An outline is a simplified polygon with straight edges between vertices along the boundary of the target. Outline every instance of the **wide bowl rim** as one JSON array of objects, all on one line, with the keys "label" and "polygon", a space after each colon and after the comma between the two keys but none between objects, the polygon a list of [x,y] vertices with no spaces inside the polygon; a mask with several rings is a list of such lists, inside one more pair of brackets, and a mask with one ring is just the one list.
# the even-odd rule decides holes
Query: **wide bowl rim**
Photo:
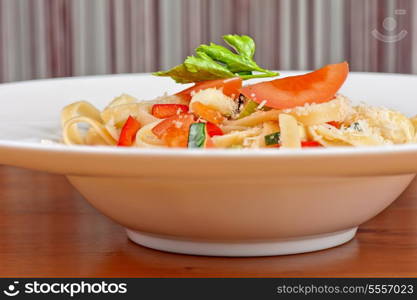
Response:
[{"label": "wide bowl rim", "polygon": [[281,149],[278,151],[275,149],[197,149],[175,148],[129,148],[106,146],[93,146],[75,145],[31,143],[18,141],[0,140],[0,148],[41,151],[42,152],[51,152],[59,154],[64,152],[83,155],[98,155],[131,156],[144,156],[185,157],[189,156],[194,157],[242,157],[258,157],[303,158],[323,156],[334,157],[372,155],[385,155],[417,153],[417,144],[388,145],[384,146],[346,147],[322,148],[288,149]]},{"label": "wide bowl rim", "polygon": [[[246,157],[261,156],[298,157],[305,157],[326,155],[327,156],[362,155],[363,154],[380,154],[409,153],[417,150],[417,144],[394,145],[382,146],[356,147],[342,147],[313,149],[289,150],[280,149],[280,152],[273,149],[191,149],[159,148],[142,149],[140,148],[130,149],[118,147],[98,146],[72,146],[56,144],[38,144],[20,141],[0,140],[0,147],[5,148],[11,148],[24,150],[51,151],[57,153],[64,151],[74,153],[89,155],[89,154],[106,155],[112,154],[118,156],[122,155],[135,156],[145,156],[149,155],[156,156],[200,156],[217,157],[221,156],[232,157],[237,155]],[[49,78],[1,83],[0,88],[8,86],[15,86],[38,83],[44,83],[62,81],[91,80],[103,78],[143,76],[150,76],[153,74],[145,71],[140,73],[105,74],[95,75]],[[413,74],[370,72],[349,72],[353,74],[380,76],[413,77],[417,78],[417,76]],[[307,71],[293,70],[282,70],[281,73],[291,74],[302,73]]]},{"label": "wide bowl rim", "polygon": [[[232,172],[234,168],[233,164],[238,161],[247,163],[256,168],[258,163],[265,164],[271,162],[285,166],[289,171],[282,171],[273,166],[273,172],[310,175],[315,174],[355,175],[409,174],[417,172],[417,164],[413,163],[417,156],[417,144],[391,145],[384,146],[321,148],[287,149],[224,149],[192,149],[170,148],[132,148],[101,146],[71,146],[54,143],[29,142],[24,140],[0,139],[0,163],[51,172],[72,175],[101,175],[130,176],[137,175],[154,174],[165,175],[171,172],[162,168],[162,164],[169,165],[177,171],[177,163],[183,164],[182,173],[196,172],[191,165],[187,163],[187,159],[204,168],[226,171],[225,166]],[[111,80],[117,77],[119,81],[132,80],[142,77],[151,77],[150,73],[128,73],[126,74],[113,74],[41,79],[0,84],[0,92],[3,87],[10,88],[10,92],[23,87],[36,88],[38,84],[45,85],[54,84],[58,82],[80,84],[93,80]],[[415,80],[417,76],[410,74],[403,74],[360,72],[352,72],[352,76],[390,77],[403,78],[407,80]],[[305,72],[306,71],[282,71],[282,75],[286,76]],[[130,162],[148,165],[148,170],[142,170],[136,165],[131,165]],[[87,164],[91,166],[93,162],[98,166],[91,170],[82,164]],[[114,173],[116,163],[125,168]],[[155,168],[151,161],[157,161],[160,168]],[[319,168],[313,171],[306,168],[306,164],[312,167]],[[384,166],[386,160],[391,160],[390,166]],[[162,80],[170,80],[168,77]]]}]

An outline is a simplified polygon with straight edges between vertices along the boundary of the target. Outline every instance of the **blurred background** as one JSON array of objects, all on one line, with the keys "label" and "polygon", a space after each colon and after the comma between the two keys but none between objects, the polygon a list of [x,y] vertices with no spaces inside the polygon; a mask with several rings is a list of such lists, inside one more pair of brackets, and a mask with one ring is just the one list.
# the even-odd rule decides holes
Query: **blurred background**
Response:
[{"label": "blurred background", "polygon": [[313,69],[325,64],[348,60],[353,71],[417,73],[417,1],[409,0],[0,0],[0,82],[56,77],[114,73],[147,72],[168,68],[180,63],[201,43],[220,42],[222,34],[233,33],[252,35],[257,44],[256,61],[268,69]]}]

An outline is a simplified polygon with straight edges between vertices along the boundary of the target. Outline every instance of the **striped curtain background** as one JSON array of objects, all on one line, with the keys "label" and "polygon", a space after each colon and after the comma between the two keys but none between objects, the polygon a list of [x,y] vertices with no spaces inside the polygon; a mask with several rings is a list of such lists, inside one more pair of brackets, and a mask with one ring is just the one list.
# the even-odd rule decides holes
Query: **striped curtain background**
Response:
[{"label": "striped curtain background", "polygon": [[[352,70],[363,71],[417,73],[417,1],[413,0],[0,0],[0,82],[52,77],[131,72],[147,72],[170,67],[181,62],[199,44],[211,41],[220,42],[222,34],[231,33],[248,34],[255,38],[257,45],[256,61],[268,68],[281,70],[288,69],[312,69],[328,63],[349,60]],[[386,40],[399,38],[396,42]]]}]

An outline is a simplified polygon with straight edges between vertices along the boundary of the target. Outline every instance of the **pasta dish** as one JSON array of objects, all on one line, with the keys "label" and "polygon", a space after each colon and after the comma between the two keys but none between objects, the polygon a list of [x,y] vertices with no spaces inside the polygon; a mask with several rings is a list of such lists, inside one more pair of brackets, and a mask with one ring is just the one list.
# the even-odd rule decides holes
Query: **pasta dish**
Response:
[{"label": "pasta dish", "polygon": [[169,70],[153,73],[158,76],[169,76],[180,84],[189,83],[193,85],[174,95],[164,95],[152,100],[141,101],[129,95],[124,94],[114,99],[101,111],[86,101],[81,101],[68,105],[62,110],[61,119],[63,130],[63,143],[70,145],[103,145],[129,147],[231,148],[275,148],[279,149],[315,147],[370,146],[412,143],[416,142],[416,134],[417,118],[409,118],[399,112],[382,107],[375,107],[364,104],[353,106],[349,99],[338,92],[348,76],[349,68],[346,62],[329,65],[307,74],[267,80],[259,83],[244,85],[245,80],[255,78],[276,77],[278,73],[259,67],[253,59],[255,48],[253,40],[249,36],[227,35],[223,38],[232,50],[217,44],[202,45],[197,48],[195,56],[187,57],[184,63]]}]

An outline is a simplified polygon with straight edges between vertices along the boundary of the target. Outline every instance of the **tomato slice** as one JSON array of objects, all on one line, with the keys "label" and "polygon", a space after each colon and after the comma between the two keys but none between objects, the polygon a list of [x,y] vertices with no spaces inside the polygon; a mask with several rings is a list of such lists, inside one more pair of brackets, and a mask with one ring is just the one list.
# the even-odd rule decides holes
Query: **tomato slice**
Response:
[{"label": "tomato slice", "polygon": [[179,129],[188,129],[188,128],[194,121],[194,116],[191,114],[181,114],[179,115],[175,115],[169,118],[168,118],[161,122],[152,129],[152,131],[158,138],[162,138],[162,137],[166,131],[170,128],[175,127]]},{"label": "tomato slice", "polygon": [[187,113],[189,109],[187,105],[175,104],[156,104],[152,106],[152,115],[158,118],[162,119],[169,118],[169,117],[183,113]]},{"label": "tomato slice", "polygon": [[301,141],[301,146],[304,147],[321,147],[323,146],[319,143],[315,141],[303,141],[302,143]]},{"label": "tomato slice", "polygon": [[242,88],[241,93],[247,97],[258,103],[266,101],[265,106],[278,109],[284,109],[298,106],[302,106],[307,103],[321,103],[329,101],[333,98],[345,81],[349,72],[349,67],[347,62],[343,62],[338,64],[328,65],[318,70],[302,75],[288,77],[260,83],[247,86]]},{"label": "tomato slice", "polygon": [[172,147],[187,147],[188,135],[190,125],[194,122],[194,116],[191,114],[182,114],[178,115],[175,115],[162,121],[151,130],[157,137],[161,139],[165,142],[167,146]]},{"label": "tomato slice", "polygon": [[195,83],[195,85],[180,92],[175,95],[182,97],[185,101],[190,101],[192,97],[192,94],[208,88],[214,88],[218,89],[222,88],[225,95],[233,98],[237,97],[240,93],[240,89],[242,88],[242,78],[238,77],[234,77],[230,78],[205,81]]},{"label": "tomato slice", "polygon": [[187,147],[188,139],[188,134],[189,130],[183,130],[179,128],[173,127],[172,127],[168,129],[167,130],[163,136],[162,139],[168,147],[186,148]]},{"label": "tomato slice", "polygon": [[135,139],[137,131],[141,128],[140,124],[136,119],[131,116],[129,116],[122,129],[121,132],[117,146],[131,146],[133,143]]},{"label": "tomato slice", "polygon": [[216,136],[220,136],[224,134],[223,133],[222,129],[215,124],[210,122],[207,122],[206,125],[207,132],[210,137]]}]

